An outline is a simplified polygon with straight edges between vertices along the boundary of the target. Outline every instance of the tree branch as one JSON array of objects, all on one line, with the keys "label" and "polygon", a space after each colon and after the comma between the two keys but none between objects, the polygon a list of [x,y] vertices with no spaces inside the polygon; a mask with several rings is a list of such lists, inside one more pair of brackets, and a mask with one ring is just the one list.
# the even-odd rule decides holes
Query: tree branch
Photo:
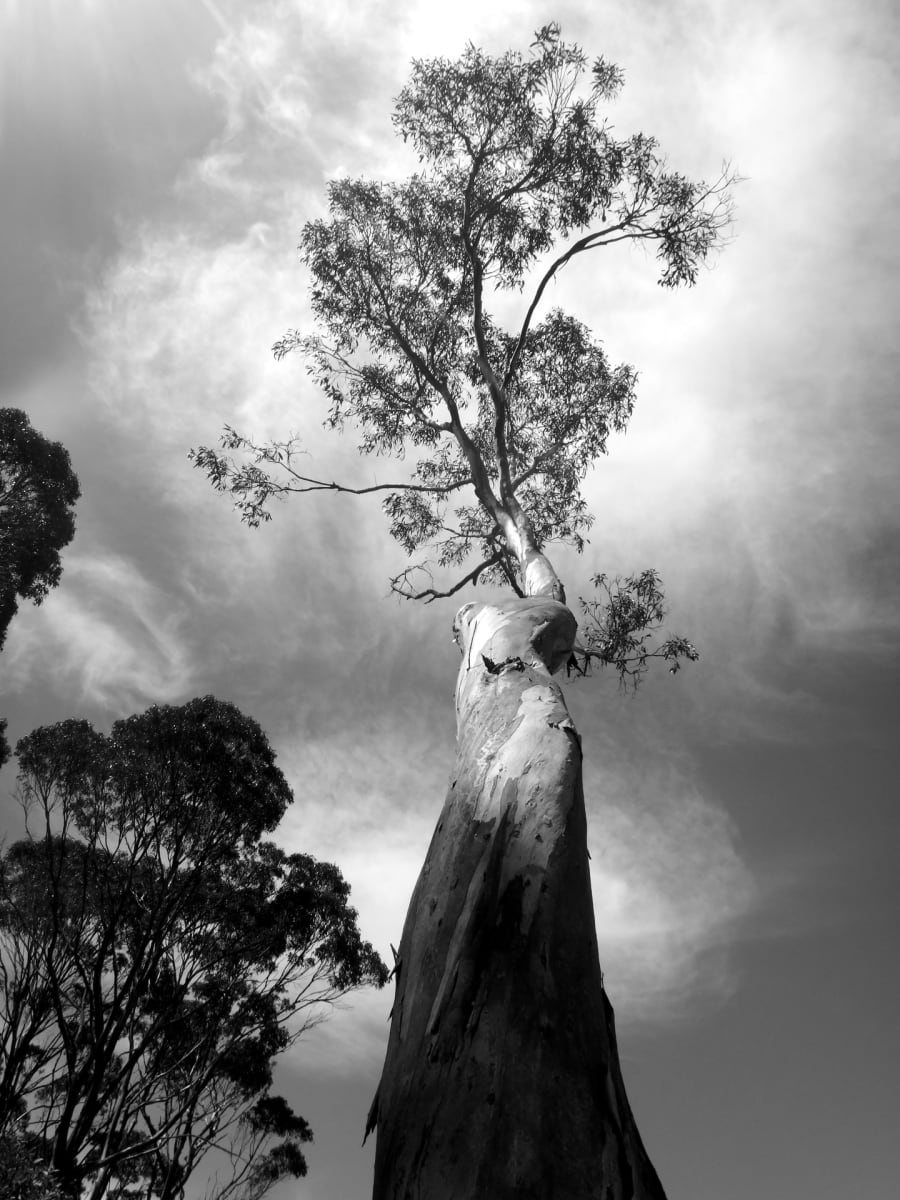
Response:
[{"label": "tree branch", "polygon": [[[365,381],[364,371],[332,347],[317,339],[303,339],[298,344],[314,351],[337,364],[344,374],[354,379]],[[390,393],[402,408],[407,408],[413,412],[419,424],[438,433],[452,432],[449,423],[434,421],[427,416],[421,406],[414,401],[410,401],[395,389],[390,389]],[[414,360],[407,356],[409,362],[417,376],[421,374],[419,363],[421,356]],[[425,391],[425,385],[417,378],[417,396],[421,397]],[[430,380],[425,380],[433,387]]]},{"label": "tree branch", "polygon": [[[415,570],[425,570],[431,578],[430,572],[422,565],[405,568],[403,572],[391,579],[391,590],[405,599],[420,600],[429,603],[436,599],[449,597],[457,592],[470,582],[475,583],[483,572],[496,565],[503,565],[505,561],[505,553],[499,549],[494,555],[480,563],[448,590],[442,591],[430,587],[418,592],[404,589],[404,585]],[[508,573],[508,568],[504,566],[504,572]]]},{"label": "tree branch", "polygon": [[471,237],[471,209],[474,184],[480,165],[480,159],[476,159],[471,170],[465,196],[462,236],[473,277],[473,330],[476,342],[478,365],[490,393],[495,410],[494,437],[499,478],[501,502],[509,509],[513,499],[506,436],[506,425],[508,418],[508,403],[505,391],[501,386],[490,363],[484,323],[483,302],[483,281],[484,269]]},{"label": "tree branch", "polygon": [[443,399],[450,415],[451,431],[456,438],[469,464],[476,493],[479,499],[498,522],[504,517],[510,519],[503,504],[494,496],[483,460],[476,446],[463,427],[459,411],[445,380],[440,379],[412,346],[393,317],[382,283],[372,267],[371,280],[382,302],[385,321],[398,346],[410,362],[419,369],[425,378]]},{"label": "tree branch", "polygon": [[447,494],[460,489],[471,482],[468,478],[448,484],[440,485],[428,485],[405,483],[378,484],[357,488],[350,487],[333,481],[329,482],[306,478],[290,472],[310,486],[296,487],[292,485],[278,485],[278,490],[298,494],[322,490],[332,491],[346,494],[361,495],[381,491],[396,491],[400,490],[429,493],[438,495]]},{"label": "tree branch", "polygon": [[606,241],[627,240],[628,235],[623,239],[616,239],[609,236],[629,226],[630,219],[608,229],[591,233],[580,239],[569,249],[554,260],[541,279],[526,313],[516,344],[504,374],[503,387],[508,387],[515,373],[534,314],[546,288],[557,272],[578,254]]}]

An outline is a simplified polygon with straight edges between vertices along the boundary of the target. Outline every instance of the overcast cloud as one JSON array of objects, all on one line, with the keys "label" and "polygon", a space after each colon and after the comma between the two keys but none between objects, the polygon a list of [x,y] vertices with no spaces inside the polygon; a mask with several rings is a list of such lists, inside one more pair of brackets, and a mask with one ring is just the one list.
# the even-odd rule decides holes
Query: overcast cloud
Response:
[{"label": "overcast cloud", "polygon": [[[12,738],[39,724],[83,714],[102,727],[147,705],[213,692],[261,721],[297,796],[279,834],[284,845],[336,860],[350,882],[364,932],[389,957],[446,788],[453,752],[454,600],[419,610],[388,597],[388,580],[405,562],[375,504],[344,497],[296,496],[260,531],[248,531],[187,461],[189,447],[214,443],[224,422],[262,439],[296,433],[320,478],[389,480],[397,467],[357,457],[352,430],[342,440],[322,429],[324,406],[297,359],[275,364],[269,347],[287,328],[308,322],[304,277],[294,250],[302,223],[324,212],[326,180],[339,175],[400,176],[415,167],[391,134],[390,107],[412,56],[457,55],[468,39],[495,51],[527,45],[539,24],[558,18],[565,35],[625,66],[626,88],[611,115],[618,132],[651,131],[685,173],[713,177],[726,157],[740,173],[735,239],[691,293],[659,290],[651,258],[618,248],[568,269],[551,300],[574,310],[641,379],[635,421],[588,481],[596,522],[585,557],[558,555],[570,594],[588,593],[590,574],[658,567],[668,588],[672,627],[700,644],[702,661],[673,678],[660,671],[634,700],[621,698],[612,679],[576,683],[570,703],[584,737],[593,879],[602,960],[621,1029],[674,1046],[688,1022],[739,1010],[753,945],[833,928],[832,878],[849,841],[869,848],[845,868],[862,887],[865,856],[883,841],[890,761],[875,758],[846,831],[840,821],[847,790],[811,781],[831,750],[849,765],[859,746],[883,748],[895,717],[898,608],[897,344],[900,28],[888,0],[857,9],[834,2],[556,5],[311,4],[304,0],[103,3],[7,2],[0,28],[0,149],[4,160],[2,404],[26,408],[36,428],[68,446],[82,486],[77,537],[65,554],[63,584],[39,609],[24,606],[12,625],[0,667]],[[313,1200],[364,1196],[365,1158],[346,1164],[342,1130],[355,1140],[359,1114],[334,1115],[377,1079],[390,1005],[388,993],[364,995],[318,1030],[286,1072],[311,1110],[319,1151],[300,1196]],[[689,1153],[672,1150],[673,1198],[723,1196],[721,1175],[704,1184]],[[8,766],[1,797],[15,829]]]}]

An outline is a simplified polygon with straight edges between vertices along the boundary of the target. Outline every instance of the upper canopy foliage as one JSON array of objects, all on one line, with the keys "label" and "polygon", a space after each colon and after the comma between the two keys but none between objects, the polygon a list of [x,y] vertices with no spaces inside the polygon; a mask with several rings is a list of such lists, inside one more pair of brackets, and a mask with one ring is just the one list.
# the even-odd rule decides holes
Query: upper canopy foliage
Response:
[{"label": "upper canopy foliage", "polygon": [[[618,68],[598,58],[591,68],[580,47],[563,42],[556,24],[540,30],[528,52],[491,56],[470,44],[459,60],[418,60],[396,102],[393,125],[419,157],[420,171],[400,183],[341,178],[329,187],[329,215],[304,226],[299,249],[312,277],[311,302],[319,333],[290,332],[274,346],[277,357],[300,349],[330,402],[328,424],[340,430],[348,419],[361,431],[360,451],[403,458],[411,449],[420,452],[407,480],[360,489],[303,475],[295,466],[293,440],[262,446],[227,428],[222,448],[250,454],[242,463],[205,447],[191,454],[219,490],[231,492],[251,525],[267,519],[270,496],[325,488],[354,492],[382,491],[393,535],[411,555],[427,545],[438,566],[461,565],[476,550],[480,563],[447,591],[414,590],[407,571],[393,582],[399,592],[423,598],[449,594],[473,578],[505,579],[519,591],[525,550],[556,539],[580,546],[592,519],[580,490],[587,470],[606,449],[609,433],[624,429],[633,407],[635,375],[629,366],[613,366],[586,326],[560,309],[543,307],[547,286],[578,255],[625,240],[653,243],[663,286],[690,285],[730,219],[727,170],[712,184],[694,183],[667,168],[654,139],[640,134],[618,141],[598,110],[614,98],[623,80]],[[521,293],[520,317],[509,330],[489,310],[505,293]]]}]

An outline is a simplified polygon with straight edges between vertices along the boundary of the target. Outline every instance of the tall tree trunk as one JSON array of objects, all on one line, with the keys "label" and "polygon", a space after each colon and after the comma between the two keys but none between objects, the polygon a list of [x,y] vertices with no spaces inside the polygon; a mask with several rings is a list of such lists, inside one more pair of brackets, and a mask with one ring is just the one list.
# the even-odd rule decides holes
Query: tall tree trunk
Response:
[{"label": "tall tree trunk", "polygon": [[461,609],[454,626],[463,657],[457,690],[458,752],[455,774],[410,905],[398,953],[396,993],[387,1056],[368,1124],[378,1126],[373,1200],[664,1200],[664,1192],[642,1145],[627,1100],[618,1061],[612,1009],[602,987],[589,876],[580,742],[552,674],[569,659],[577,624],[566,605],[545,596],[531,596],[494,605],[470,604]]}]

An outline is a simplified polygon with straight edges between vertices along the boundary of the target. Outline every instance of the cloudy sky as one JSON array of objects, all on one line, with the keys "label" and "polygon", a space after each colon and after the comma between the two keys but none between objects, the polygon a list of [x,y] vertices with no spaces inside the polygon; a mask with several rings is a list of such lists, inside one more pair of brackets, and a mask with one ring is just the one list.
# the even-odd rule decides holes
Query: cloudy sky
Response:
[{"label": "cloudy sky", "polygon": [[[259,531],[248,530],[186,460],[189,447],[213,443],[225,421],[262,438],[298,432],[319,476],[373,482],[389,470],[322,429],[323,405],[296,359],[274,364],[270,344],[309,317],[296,245],[303,222],[322,213],[325,182],[336,175],[397,176],[409,167],[392,135],[389,110],[413,56],[457,55],[469,39],[491,51],[527,47],[537,26],[556,18],[567,37],[623,66],[627,86],[609,115],[617,131],[654,133],[678,170],[710,178],[727,157],[742,174],[734,240],[692,292],[662,292],[649,257],[623,248],[571,269],[553,297],[592,326],[614,360],[634,363],[641,380],[636,417],[588,483],[596,521],[585,557],[557,556],[570,595],[587,592],[590,574],[657,567],[666,582],[673,628],[698,642],[703,660],[674,678],[660,671],[630,700],[605,678],[571,686],[569,700],[585,739],[590,836],[601,956],[619,1021],[625,1077],[643,1136],[672,1200],[831,1200],[890,1194],[900,1174],[897,1128],[898,706],[898,408],[900,25],[891,0],[691,0],[576,3],[255,0],[0,0],[0,405],[25,408],[37,429],[68,447],[84,493],[60,588],[39,608],[22,608],[0,662],[1,703],[13,741],[37,725],[82,715],[101,728],[148,705],[211,693],[234,702],[264,726],[296,793],[280,840],[337,862],[350,882],[364,932],[388,957],[442,800],[453,757],[454,599],[418,609],[390,598],[386,581],[404,565],[377,507],[349,497],[297,497]],[[296,1048],[280,1079],[316,1132],[308,1179],[279,1193],[302,1200],[363,1200],[373,1151],[358,1144],[386,1042],[389,993],[364,994]],[[13,768],[0,774],[0,813],[14,834]]]}]

